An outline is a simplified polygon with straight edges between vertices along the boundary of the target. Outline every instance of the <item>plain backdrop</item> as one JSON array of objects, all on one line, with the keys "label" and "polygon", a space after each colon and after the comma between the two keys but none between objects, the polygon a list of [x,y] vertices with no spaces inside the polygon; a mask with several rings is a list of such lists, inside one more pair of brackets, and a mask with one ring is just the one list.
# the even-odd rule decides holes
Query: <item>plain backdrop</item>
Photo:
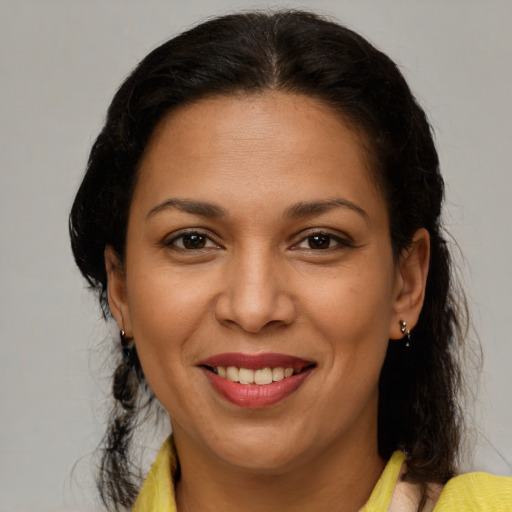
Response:
[{"label": "plain backdrop", "polygon": [[[107,367],[104,362],[114,341],[73,262],[68,242],[67,215],[82,175],[90,146],[102,125],[107,106],[123,78],[146,53],[164,40],[210,15],[257,7],[305,7],[329,14],[365,35],[400,64],[415,94],[427,110],[434,128],[447,185],[446,225],[457,240],[464,256],[458,260],[468,290],[475,328],[481,340],[485,359],[473,430],[480,432],[472,467],[512,476],[512,297],[512,10],[511,1],[312,0],[285,4],[236,0],[211,1],[0,0],[0,238],[1,248],[0,271],[0,511],[90,511],[99,509],[94,497],[91,454],[103,433]],[[149,442],[158,446],[162,432]]]}]

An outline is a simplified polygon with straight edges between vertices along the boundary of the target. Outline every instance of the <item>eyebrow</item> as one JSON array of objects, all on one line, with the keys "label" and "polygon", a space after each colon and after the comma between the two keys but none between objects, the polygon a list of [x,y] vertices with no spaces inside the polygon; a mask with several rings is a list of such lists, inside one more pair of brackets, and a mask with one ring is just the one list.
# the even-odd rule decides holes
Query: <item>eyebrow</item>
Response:
[{"label": "eyebrow", "polygon": [[307,202],[300,202],[287,208],[284,213],[284,218],[300,218],[312,216],[318,214],[320,214],[339,207],[350,209],[363,217],[367,221],[369,221],[369,217],[367,213],[364,209],[352,202],[341,198],[335,198],[326,200]]},{"label": "eyebrow", "polygon": [[176,209],[188,213],[209,218],[218,218],[227,216],[226,211],[222,208],[213,204],[201,201],[186,199],[182,199],[170,198],[152,208],[147,214],[146,219],[148,219],[160,212],[170,209]]},{"label": "eyebrow", "polygon": [[[292,219],[308,217],[326,212],[339,207],[346,208],[359,214],[368,222],[369,217],[365,210],[352,202],[341,198],[334,198],[334,199],[306,202],[299,202],[287,208],[283,213],[283,217]],[[227,217],[227,212],[222,207],[206,202],[188,199],[184,199],[170,198],[152,208],[147,214],[146,219],[148,219],[160,212],[170,209],[176,209],[188,213],[208,218],[220,218]]]}]

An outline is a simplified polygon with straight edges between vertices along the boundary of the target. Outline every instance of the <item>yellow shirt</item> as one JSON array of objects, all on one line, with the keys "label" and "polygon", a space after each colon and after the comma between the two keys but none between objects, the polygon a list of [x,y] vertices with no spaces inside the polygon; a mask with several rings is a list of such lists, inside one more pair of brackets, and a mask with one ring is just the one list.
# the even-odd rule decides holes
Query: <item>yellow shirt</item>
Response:
[{"label": "yellow shirt", "polygon": [[[432,512],[512,512],[512,478],[495,476],[484,473],[469,473],[452,478],[444,487]],[[169,437],[160,450],[133,508],[133,512],[177,512],[174,496],[173,476],[177,467],[176,457],[172,441]],[[359,512],[402,512],[402,510],[389,509],[399,474],[405,457],[403,453],[397,451],[391,457],[376,485],[367,503]]]}]

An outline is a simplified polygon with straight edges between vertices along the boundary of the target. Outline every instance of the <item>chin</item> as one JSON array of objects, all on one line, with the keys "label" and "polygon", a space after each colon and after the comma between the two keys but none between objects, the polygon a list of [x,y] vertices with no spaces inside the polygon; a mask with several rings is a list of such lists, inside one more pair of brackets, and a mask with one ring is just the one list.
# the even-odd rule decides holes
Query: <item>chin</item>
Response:
[{"label": "chin", "polygon": [[264,474],[281,474],[293,468],[298,464],[303,464],[305,455],[301,449],[301,443],[297,442],[295,436],[287,429],[271,432],[266,429],[262,432],[253,427],[249,432],[245,432],[238,438],[234,435],[227,435],[218,446],[210,445],[217,456],[228,464],[249,472]]},{"label": "chin", "polygon": [[225,454],[225,460],[232,465],[244,471],[255,474],[266,475],[273,475],[282,474],[294,468],[298,463],[301,458],[297,453],[283,452],[270,452],[267,448],[254,447],[254,450],[237,451],[237,453],[231,453]]}]

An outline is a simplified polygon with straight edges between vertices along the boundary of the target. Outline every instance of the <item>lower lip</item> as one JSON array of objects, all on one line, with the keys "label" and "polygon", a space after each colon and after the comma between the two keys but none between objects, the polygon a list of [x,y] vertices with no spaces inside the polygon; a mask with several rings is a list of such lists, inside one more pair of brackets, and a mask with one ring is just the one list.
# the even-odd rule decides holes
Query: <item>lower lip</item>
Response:
[{"label": "lower lip", "polygon": [[299,388],[307,377],[311,374],[313,368],[304,369],[301,373],[287,377],[280,381],[265,385],[245,384],[241,384],[219,376],[205,368],[202,368],[213,388],[221,395],[230,402],[240,407],[247,408],[263,408],[277,403],[285,399]]}]

